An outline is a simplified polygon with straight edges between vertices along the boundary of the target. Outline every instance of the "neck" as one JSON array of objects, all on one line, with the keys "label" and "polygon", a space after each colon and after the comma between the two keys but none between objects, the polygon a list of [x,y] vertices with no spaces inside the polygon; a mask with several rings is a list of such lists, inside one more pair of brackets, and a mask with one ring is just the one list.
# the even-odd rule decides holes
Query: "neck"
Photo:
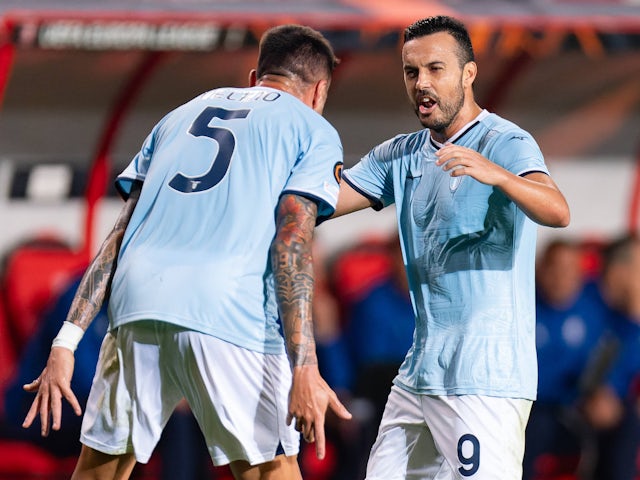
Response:
[{"label": "neck", "polygon": [[482,108],[474,102],[469,105],[465,105],[458,113],[450,125],[443,130],[436,132],[432,130],[431,133],[432,138],[439,143],[444,143],[448,140],[453,137],[470,122],[474,120],[482,111]]},{"label": "neck", "polygon": [[277,89],[288,93],[304,101],[304,90],[299,80],[282,75],[272,74],[266,74],[257,80],[256,85]]}]

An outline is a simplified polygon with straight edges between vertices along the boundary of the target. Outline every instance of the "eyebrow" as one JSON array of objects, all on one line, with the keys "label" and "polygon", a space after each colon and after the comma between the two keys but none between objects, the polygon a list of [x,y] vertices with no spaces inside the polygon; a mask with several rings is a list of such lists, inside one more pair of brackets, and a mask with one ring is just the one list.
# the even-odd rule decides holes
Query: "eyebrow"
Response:
[{"label": "eyebrow", "polygon": [[[446,62],[441,60],[436,60],[434,61],[429,62],[424,66],[429,67],[431,67],[437,65],[446,65]],[[411,69],[416,69],[420,68],[420,66],[416,66],[412,64],[404,64],[403,67],[404,70]]]}]

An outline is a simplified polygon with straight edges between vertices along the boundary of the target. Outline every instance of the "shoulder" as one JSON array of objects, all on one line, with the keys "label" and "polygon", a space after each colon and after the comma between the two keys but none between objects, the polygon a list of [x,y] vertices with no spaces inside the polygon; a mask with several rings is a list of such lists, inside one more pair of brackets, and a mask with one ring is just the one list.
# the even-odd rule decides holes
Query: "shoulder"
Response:
[{"label": "shoulder", "polygon": [[373,148],[369,155],[379,160],[391,160],[410,155],[421,150],[430,137],[427,128],[416,132],[399,134],[387,140]]},{"label": "shoulder", "polygon": [[481,130],[478,137],[478,150],[497,163],[519,175],[532,169],[546,172],[544,165],[544,157],[538,144],[531,134],[514,123],[495,114],[489,114],[479,121]]},{"label": "shoulder", "polygon": [[330,135],[334,137],[338,137],[338,133],[334,126],[322,115],[317,112],[296,97],[286,92],[271,89],[274,95],[280,94],[278,107],[283,114],[279,118],[282,122],[289,123],[306,129],[312,134],[321,133]]},{"label": "shoulder", "polygon": [[503,142],[512,142],[516,143],[521,142],[531,143],[537,146],[537,144],[530,133],[515,123],[500,116],[494,113],[490,113],[479,122],[487,132],[492,132],[492,136],[496,141]]}]

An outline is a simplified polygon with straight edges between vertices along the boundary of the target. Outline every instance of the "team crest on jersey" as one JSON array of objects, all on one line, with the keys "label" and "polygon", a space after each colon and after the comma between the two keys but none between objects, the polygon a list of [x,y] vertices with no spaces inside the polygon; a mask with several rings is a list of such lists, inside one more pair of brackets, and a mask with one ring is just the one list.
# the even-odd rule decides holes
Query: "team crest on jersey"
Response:
[{"label": "team crest on jersey", "polygon": [[343,162],[339,162],[334,165],[334,177],[338,185],[341,181],[342,172],[343,168]]},{"label": "team crest on jersey", "polygon": [[462,177],[451,177],[449,186],[451,192],[455,192],[458,188],[462,180]]}]

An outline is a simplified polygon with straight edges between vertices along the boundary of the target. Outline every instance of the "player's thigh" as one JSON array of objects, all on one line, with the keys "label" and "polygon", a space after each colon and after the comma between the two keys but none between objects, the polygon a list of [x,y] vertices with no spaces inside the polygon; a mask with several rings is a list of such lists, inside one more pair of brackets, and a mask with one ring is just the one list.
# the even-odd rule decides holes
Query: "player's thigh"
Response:
[{"label": "player's thigh", "polygon": [[164,372],[160,344],[163,340],[164,323],[149,321],[141,321],[122,326],[115,332],[107,333],[102,345],[94,379],[83,419],[81,438],[83,444],[109,455],[118,455],[133,452],[140,463],[147,463],[159,439],[165,424],[182,395],[175,383]]},{"label": "player's thigh", "polygon": [[183,360],[177,367],[183,391],[202,430],[214,463],[220,465],[239,460],[245,460],[254,465],[272,461],[278,453],[293,456],[298,454],[300,438],[293,425],[287,425],[288,395],[291,384],[291,370],[285,354],[277,355],[265,354],[248,350],[208,335],[186,331],[177,336],[177,341]]},{"label": "player's thigh", "polygon": [[532,402],[524,400],[471,395],[463,396],[422,396],[422,406],[426,421],[433,436],[437,449],[446,459],[452,470],[453,478],[480,480],[520,480],[522,476],[522,463],[524,452],[525,430]]},{"label": "player's thigh", "polygon": [[125,480],[129,478],[136,463],[135,458],[133,454],[109,455],[83,445],[74,471],[71,480]]},{"label": "player's thigh", "polygon": [[447,469],[444,458],[437,450],[431,433],[426,425],[419,396],[393,386],[389,395],[381,422],[376,440],[371,450],[367,466],[366,480],[416,480],[450,478],[446,476],[442,477],[443,469]]},{"label": "player's thigh", "polygon": [[236,461],[231,463],[230,467],[235,479],[240,480],[301,480],[302,478],[296,455],[290,456],[278,455],[271,461],[256,465],[251,465],[245,461]]}]

